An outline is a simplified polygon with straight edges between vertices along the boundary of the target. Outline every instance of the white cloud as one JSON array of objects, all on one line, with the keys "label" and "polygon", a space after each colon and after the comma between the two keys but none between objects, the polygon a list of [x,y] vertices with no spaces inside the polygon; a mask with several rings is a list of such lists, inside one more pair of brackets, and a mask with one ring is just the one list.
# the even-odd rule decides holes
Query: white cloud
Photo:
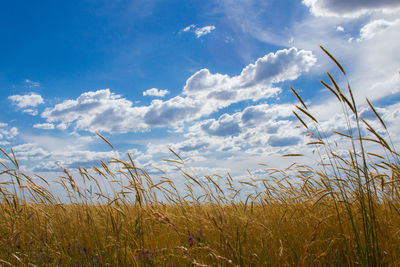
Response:
[{"label": "white cloud", "polygon": [[383,11],[387,12],[395,10],[400,8],[400,2],[397,0],[361,0],[363,1],[357,0],[303,0],[303,4],[309,7],[312,13],[317,16],[327,16],[350,17],[358,17],[363,14],[370,12],[377,11]]},{"label": "white cloud", "polygon": [[36,109],[28,108],[30,109],[23,109],[22,112],[25,113],[30,114],[28,115],[36,116],[38,114],[38,110]]},{"label": "white cloud", "polygon": [[210,26],[205,26],[200,28],[196,28],[195,31],[196,37],[199,38],[208,34],[212,31],[216,29],[216,27],[212,25],[208,25]]},{"label": "white cloud", "polygon": [[52,108],[48,108],[40,115],[50,123],[54,123],[58,122],[57,128],[62,129],[67,127],[73,125],[75,129],[89,131],[93,132],[97,131],[116,132],[123,132],[144,130],[148,127],[142,121],[143,113],[142,108],[132,107],[132,103],[119,95],[111,93],[109,89],[102,89],[104,90],[92,91],[81,94],[76,100],[67,100],[59,104]]},{"label": "white cloud", "polygon": [[58,124],[57,124],[56,128],[60,130],[64,130],[68,129],[68,125],[69,126],[67,123],[60,123]]},{"label": "white cloud", "polygon": [[13,148],[15,152],[16,156],[18,160],[41,160],[49,156],[50,156],[50,152],[40,147],[33,143],[25,143],[27,144],[18,145]]},{"label": "white cloud", "polygon": [[161,90],[156,88],[152,88],[150,89],[149,89],[143,92],[143,96],[150,96],[163,97],[170,92],[167,90]]},{"label": "white cloud", "polygon": [[32,92],[26,95],[13,95],[8,97],[8,99],[12,101],[13,103],[14,104],[20,108],[33,107],[35,107],[40,104],[44,103],[43,98],[39,95],[35,93]]},{"label": "white cloud", "polygon": [[6,123],[0,123],[0,140],[4,139],[8,139],[8,140],[12,139],[18,135],[18,129],[15,127],[8,127],[10,126]]},{"label": "white cloud", "polygon": [[210,114],[218,110],[244,100],[251,100],[255,101],[272,97],[279,93],[280,89],[273,86],[276,83],[283,81],[296,79],[300,74],[309,70],[315,64],[316,59],[311,52],[292,48],[268,54],[243,69],[240,75],[231,77],[230,76],[217,73],[213,74],[207,69],[203,69],[195,73],[187,80],[183,90],[182,95],[172,98],[166,101],[154,100],[149,107],[144,119],[146,124],[153,126],[169,125],[180,122],[197,119]]},{"label": "white cloud", "polygon": [[228,114],[223,114],[218,120],[212,119],[206,121],[201,125],[201,129],[210,135],[223,136],[232,136],[240,133],[239,118],[238,116],[232,116]]},{"label": "white cloud", "polygon": [[385,31],[391,27],[398,26],[400,25],[400,19],[395,20],[393,21],[389,21],[382,19],[377,19],[379,20],[374,20],[370,22],[361,28],[360,32],[360,36],[358,40],[358,41],[367,40],[371,39]]},{"label": "white cloud", "polygon": [[185,32],[189,31],[195,28],[195,26],[196,25],[192,24],[188,26],[183,29],[182,31]]},{"label": "white cloud", "polygon": [[[143,119],[145,124],[151,126],[163,126],[177,123],[182,122],[189,120],[198,118],[205,115],[201,111],[203,103],[201,100],[197,99],[179,96],[177,96],[166,101],[157,100],[153,100],[150,105],[151,106],[146,107],[146,111]],[[211,111],[207,113],[208,115]]]},{"label": "white cloud", "polygon": [[341,26],[337,26],[336,30],[339,32],[344,32],[344,28]]},{"label": "white cloud", "polygon": [[285,146],[299,136],[300,131],[296,127],[297,124],[292,121],[293,119],[292,111],[293,107],[291,104],[280,104],[276,105],[261,104],[246,107],[244,110],[231,114],[223,114],[217,119],[210,119],[196,123],[189,128],[189,132],[185,135],[187,144],[193,144],[197,147],[199,143],[209,150],[214,149],[220,151],[245,151],[252,149],[260,148],[260,146],[269,147],[268,140],[272,137],[271,141],[274,147]]},{"label": "white cloud", "polygon": [[256,101],[274,96],[281,91],[272,85],[283,81],[295,79],[315,65],[316,59],[311,52],[292,48],[268,54],[244,68],[240,74],[232,77],[218,73],[213,74],[207,69],[200,70],[188,78],[181,94],[165,101],[157,99],[153,100],[149,106],[132,107],[132,102],[112,93],[107,89],[84,93],[75,100],[67,100],[51,108],[45,110],[41,115],[50,123],[59,122],[58,128],[65,128],[71,126],[78,130],[117,132],[144,131],[156,126],[173,126],[177,124],[197,119],[244,100],[251,100]]},{"label": "white cloud", "polygon": [[196,25],[192,24],[181,30],[184,32],[193,32],[196,36],[196,38],[199,38],[206,35],[210,33],[217,28],[213,25],[210,25],[202,27],[197,27]]},{"label": "white cloud", "polygon": [[50,130],[55,128],[54,124],[50,123],[37,123],[39,124],[34,124],[33,127],[36,128],[41,129]]}]

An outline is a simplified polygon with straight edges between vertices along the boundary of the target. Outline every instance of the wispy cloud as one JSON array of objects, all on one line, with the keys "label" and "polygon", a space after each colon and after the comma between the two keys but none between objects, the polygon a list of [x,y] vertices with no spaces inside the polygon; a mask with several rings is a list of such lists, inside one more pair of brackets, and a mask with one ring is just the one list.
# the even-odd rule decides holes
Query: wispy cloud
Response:
[{"label": "wispy cloud", "polygon": [[37,123],[39,124],[34,124],[33,127],[38,129],[51,130],[55,128],[54,124],[50,123]]},{"label": "wispy cloud", "polygon": [[356,40],[361,41],[371,39],[377,35],[378,35],[383,32],[392,27],[399,26],[400,26],[400,19],[395,20],[393,21],[389,21],[382,19],[378,19],[370,22],[362,27],[360,31],[360,37]]},{"label": "wispy cloud", "polygon": [[375,11],[380,11],[393,12],[393,9],[400,9],[400,2],[396,0],[365,0],[361,1],[357,0],[303,0],[303,3],[310,8],[310,10],[314,15],[319,16],[328,16],[347,17],[351,17],[356,18],[363,14]]},{"label": "wispy cloud", "polygon": [[25,79],[25,83],[27,87],[31,88],[34,87],[40,87],[40,83],[35,81],[33,81],[29,79]]}]

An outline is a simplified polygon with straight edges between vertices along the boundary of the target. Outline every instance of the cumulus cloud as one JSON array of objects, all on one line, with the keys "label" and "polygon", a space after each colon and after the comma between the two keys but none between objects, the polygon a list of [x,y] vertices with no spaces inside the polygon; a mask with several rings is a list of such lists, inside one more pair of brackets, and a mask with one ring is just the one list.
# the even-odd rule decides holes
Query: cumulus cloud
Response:
[{"label": "cumulus cloud", "polygon": [[212,119],[207,121],[201,125],[201,129],[207,133],[211,135],[222,136],[230,136],[238,134],[240,131],[239,121],[237,116],[232,116],[228,114],[223,114],[218,120]]},{"label": "cumulus cloud", "polygon": [[213,25],[210,25],[202,27],[197,27],[196,25],[192,24],[190,25],[181,30],[184,32],[193,32],[196,36],[196,38],[201,38],[201,37],[206,35],[210,33],[217,28]]},{"label": "cumulus cloud", "polygon": [[[302,139],[301,129],[297,128],[298,123],[294,119],[291,111],[294,107],[290,104],[279,104],[275,105],[261,104],[249,106],[244,109],[233,114],[223,114],[217,119],[211,119],[196,123],[189,128],[189,132],[185,135],[186,139],[184,142],[172,145],[180,151],[187,152],[181,147],[187,147],[190,143],[195,147],[199,146],[206,147],[208,152],[214,155],[218,151],[225,154],[220,156],[225,157],[231,152],[233,156],[238,151],[251,153],[254,154],[256,150],[258,155],[269,153],[281,153],[282,147],[286,150],[295,149],[295,145],[299,144]],[[192,152],[187,156],[192,156]]]},{"label": "cumulus cloud", "polygon": [[34,124],[33,127],[36,128],[41,129],[50,130],[55,128],[54,124],[50,123],[37,123],[39,124]]},{"label": "cumulus cloud", "polygon": [[12,101],[12,103],[19,107],[19,108],[34,107],[35,107],[40,104],[44,103],[43,98],[39,95],[35,93],[31,92],[31,93],[24,95],[13,95],[8,97],[8,99]]},{"label": "cumulus cloud", "polygon": [[172,98],[166,101],[154,100],[148,108],[148,111],[145,116],[145,122],[151,126],[163,125],[196,119],[210,114],[220,109],[227,107],[232,104],[245,100],[251,100],[255,101],[272,97],[279,93],[280,89],[273,86],[274,84],[282,81],[295,79],[308,70],[315,64],[316,59],[310,51],[299,50],[295,48],[281,50],[275,53],[270,53],[259,59],[253,64],[249,65],[242,70],[241,74],[233,77],[217,73],[213,74],[207,69],[199,70],[188,79],[183,89],[182,95]]},{"label": "cumulus cloud", "polygon": [[199,138],[198,139],[190,140],[190,139],[180,143],[175,147],[180,151],[187,152],[191,152],[195,151],[197,152],[203,149],[206,149],[209,145],[209,143]]},{"label": "cumulus cloud", "polygon": [[272,106],[265,104],[260,104],[262,105],[250,106],[245,108],[241,115],[241,119],[244,125],[251,126],[256,125],[268,121],[272,119],[274,120],[280,118],[286,118],[292,116],[292,112],[293,106],[290,104],[281,104],[278,106]]},{"label": "cumulus cloud", "polygon": [[388,21],[383,19],[379,19],[370,22],[361,28],[360,32],[360,36],[358,40],[359,41],[371,39],[377,35],[385,31],[391,27],[398,26],[400,25],[400,19],[399,19],[392,21]]},{"label": "cumulus cloud", "polygon": [[136,131],[145,129],[146,127],[141,120],[142,113],[140,108],[132,107],[132,102],[113,93],[108,89],[92,91],[81,94],[76,100],[67,100],[51,108],[48,108],[40,115],[50,123],[59,123],[57,128],[62,129],[67,129],[72,123],[75,129],[89,131],[93,132],[97,131],[116,132],[121,132]]},{"label": "cumulus cloud", "polygon": [[400,2],[397,0],[362,0],[364,1],[356,0],[303,0],[303,4],[310,8],[311,13],[317,16],[328,16],[351,17],[358,17],[363,14],[370,12],[377,11],[387,11],[400,8]]},{"label": "cumulus cloud", "polygon": [[5,139],[9,140],[12,139],[18,135],[18,129],[15,127],[11,127],[6,123],[0,123],[0,141],[1,141]]},{"label": "cumulus cloud", "polygon": [[153,100],[150,105],[151,106],[146,107],[146,112],[143,119],[145,123],[150,126],[163,126],[176,123],[183,122],[189,120],[198,118],[205,114],[202,111],[202,101],[195,99],[181,96],[177,96],[166,101],[157,100]]},{"label": "cumulus cloud", "polygon": [[170,92],[167,90],[161,90],[157,88],[152,88],[150,89],[149,89],[143,92],[143,96],[150,96],[163,97]]},{"label": "cumulus cloud", "polygon": [[239,76],[231,76],[217,73],[213,74],[207,68],[198,71],[188,78],[181,94],[167,100],[154,99],[148,106],[133,107],[131,102],[124,98],[111,92],[107,89],[84,93],[75,100],[67,100],[51,108],[46,109],[41,115],[50,123],[58,123],[58,128],[66,128],[72,125],[76,130],[118,132],[145,131],[152,127],[161,126],[172,126],[187,121],[191,121],[211,114],[234,103],[246,100],[251,100],[255,101],[272,97],[279,93],[282,89],[274,87],[275,83],[295,79],[315,65],[316,59],[310,51],[300,50],[296,48],[290,48],[266,55],[243,69]]}]

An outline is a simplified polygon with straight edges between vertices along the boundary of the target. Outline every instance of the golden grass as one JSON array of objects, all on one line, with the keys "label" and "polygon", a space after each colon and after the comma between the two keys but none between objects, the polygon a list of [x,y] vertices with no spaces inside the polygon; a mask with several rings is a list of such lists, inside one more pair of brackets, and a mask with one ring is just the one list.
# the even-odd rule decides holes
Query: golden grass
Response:
[{"label": "golden grass", "polygon": [[[292,89],[302,105],[295,114],[306,129],[313,129],[314,140],[309,143],[325,159],[320,168],[293,164],[285,170],[267,169],[264,179],[235,180],[228,174],[224,177],[216,176],[194,177],[184,169],[184,161],[171,149],[176,159],[166,159],[180,169],[185,181],[186,190],[177,190],[173,180],[165,177],[155,183],[147,172],[136,166],[130,155],[128,161],[113,159],[89,170],[79,167],[80,177],[74,177],[64,168],[64,175],[57,180],[69,197],[69,201],[64,203],[51,191],[48,181],[39,176],[32,178],[20,171],[18,162],[13,151],[9,153],[2,149],[5,159],[0,162],[2,166],[0,189],[0,265],[9,266],[292,266],[400,266],[400,202],[399,193],[400,171],[399,156],[389,139],[383,137],[367,122],[359,118],[356,105],[349,85],[347,98],[331,75],[327,74],[333,86],[323,83],[341,102],[346,115],[348,132],[335,134],[349,141],[348,155],[344,157],[335,152],[334,147],[322,134],[317,121],[296,91]],[[382,148],[382,154],[366,151],[366,142],[377,144]],[[386,130],[387,126],[368,100],[369,107]],[[105,193],[102,185],[105,180],[114,189],[113,193]],[[327,51],[323,49],[345,75],[344,69]],[[371,136],[361,136],[361,128],[365,126]],[[102,135],[98,134],[100,138],[112,146]],[[290,154],[284,156],[301,156],[301,154]]]}]

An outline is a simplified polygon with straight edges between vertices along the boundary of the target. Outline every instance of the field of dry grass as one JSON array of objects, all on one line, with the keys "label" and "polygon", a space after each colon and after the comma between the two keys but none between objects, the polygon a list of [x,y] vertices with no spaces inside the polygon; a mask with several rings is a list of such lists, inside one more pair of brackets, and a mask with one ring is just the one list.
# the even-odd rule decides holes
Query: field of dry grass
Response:
[{"label": "field of dry grass", "polygon": [[[172,159],[167,161],[179,167],[186,186],[185,190],[178,190],[172,177],[164,177],[155,182],[146,171],[135,165],[130,155],[128,160],[113,159],[91,169],[79,169],[80,176],[74,178],[67,169],[57,180],[70,198],[63,202],[39,176],[31,177],[23,173],[13,152],[1,149],[0,198],[0,265],[7,266],[325,266],[400,266],[400,168],[399,155],[392,144],[388,134],[382,135],[359,116],[350,87],[341,90],[333,77],[328,73],[329,82],[322,84],[340,100],[346,115],[349,131],[334,134],[349,141],[348,155],[339,157],[333,144],[322,134],[317,121],[299,95],[293,90],[299,101],[295,114],[302,125],[313,133],[311,145],[322,155],[319,167],[294,164],[285,170],[267,169],[264,178],[237,181],[229,175],[196,177],[185,171],[185,165],[181,158],[171,149]],[[104,193],[101,185],[104,181],[113,185],[113,193]],[[383,129],[387,127],[371,104],[370,109]],[[368,144],[379,146],[382,153],[367,151]],[[325,51],[345,77],[345,72],[338,62]],[[302,155],[293,154],[284,156],[298,157]],[[362,129],[369,134],[363,137]]]}]

